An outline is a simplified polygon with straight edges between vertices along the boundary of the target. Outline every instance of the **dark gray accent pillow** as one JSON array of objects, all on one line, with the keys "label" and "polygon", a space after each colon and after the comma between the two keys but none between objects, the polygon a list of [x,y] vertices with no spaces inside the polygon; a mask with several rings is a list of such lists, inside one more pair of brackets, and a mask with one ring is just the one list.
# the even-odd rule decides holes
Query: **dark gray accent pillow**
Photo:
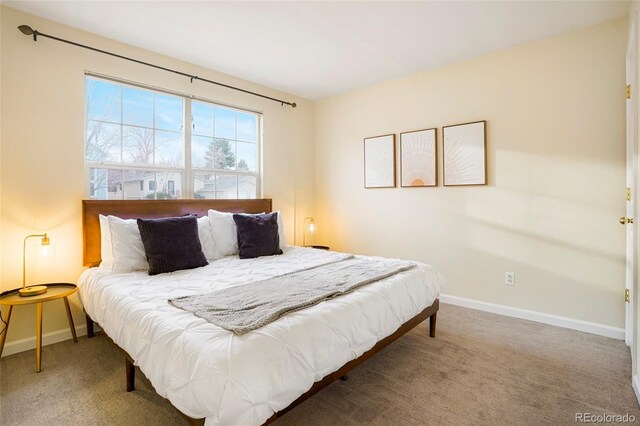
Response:
[{"label": "dark gray accent pillow", "polygon": [[198,232],[197,218],[191,214],[190,216],[172,217],[153,219],[136,219],[149,265],[149,275],[153,275],[185,269],[190,269],[208,265],[205,255],[203,254]]},{"label": "dark gray accent pillow", "polygon": [[241,214],[234,214],[233,217],[237,227],[237,235],[239,250],[239,257],[243,259],[250,258],[254,258],[262,256],[279,255],[283,253],[279,246],[279,242],[277,216],[277,212],[267,214],[257,214],[253,215]]}]

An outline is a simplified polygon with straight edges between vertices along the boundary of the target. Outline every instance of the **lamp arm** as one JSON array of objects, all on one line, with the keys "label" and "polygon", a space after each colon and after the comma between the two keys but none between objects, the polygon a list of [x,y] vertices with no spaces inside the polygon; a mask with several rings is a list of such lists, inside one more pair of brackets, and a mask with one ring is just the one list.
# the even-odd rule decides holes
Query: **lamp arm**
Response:
[{"label": "lamp arm", "polygon": [[26,284],[26,244],[28,239],[34,237],[39,237],[46,238],[48,234],[44,233],[46,234],[33,234],[26,236],[23,242],[23,272],[22,276],[23,280],[23,289],[25,288]]}]

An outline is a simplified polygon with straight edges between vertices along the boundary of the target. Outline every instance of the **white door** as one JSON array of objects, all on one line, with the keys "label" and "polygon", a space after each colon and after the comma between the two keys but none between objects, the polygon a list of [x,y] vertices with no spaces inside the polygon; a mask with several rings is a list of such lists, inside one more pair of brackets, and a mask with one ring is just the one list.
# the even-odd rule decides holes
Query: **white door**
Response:
[{"label": "white door", "polygon": [[636,228],[633,222],[635,211],[636,185],[637,173],[636,144],[638,120],[637,115],[638,94],[637,77],[638,44],[636,16],[635,12],[630,18],[629,39],[626,60],[626,77],[628,94],[626,104],[626,144],[627,148],[626,155],[627,162],[626,169],[626,215],[620,218],[621,223],[626,226],[626,289],[629,293],[629,303],[626,303],[625,318],[625,342],[633,348],[634,330],[633,300],[636,286]]}]

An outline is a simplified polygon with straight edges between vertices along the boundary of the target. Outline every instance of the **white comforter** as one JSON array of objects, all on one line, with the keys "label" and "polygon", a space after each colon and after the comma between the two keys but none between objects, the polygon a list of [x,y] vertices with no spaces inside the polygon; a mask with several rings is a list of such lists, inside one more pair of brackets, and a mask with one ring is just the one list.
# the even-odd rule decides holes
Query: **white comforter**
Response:
[{"label": "white comforter", "polygon": [[288,247],[283,255],[246,260],[231,256],[214,262],[208,266],[186,271],[150,276],[146,272],[128,273],[111,273],[92,267],[79,277],[79,295],[86,311],[118,345],[129,353],[160,395],[170,400],[175,407],[192,418],[206,418],[206,425],[260,425],[278,411],[283,409],[305,392],[317,381],[372,348],[378,341],[391,334],[402,324],[432,304],[440,293],[443,280],[435,269],[425,264],[367,286],[352,293],[285,316],[275,322],[242,336],[237,336],[194,315],[170,305],[168,299],[186,295],[199,294],[310,267],[327,261],[338,254],[326,251],[294,247]]}]

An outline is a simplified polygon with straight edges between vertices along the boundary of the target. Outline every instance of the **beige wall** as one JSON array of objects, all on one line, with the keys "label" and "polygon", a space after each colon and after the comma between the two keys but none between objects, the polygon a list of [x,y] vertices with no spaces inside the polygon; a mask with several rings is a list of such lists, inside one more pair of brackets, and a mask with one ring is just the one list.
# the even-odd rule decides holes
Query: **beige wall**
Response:
[{"label": "beige wall", "polygon": [[[621,20],[357,90],[314,103],[231,77],[34,17],[0,6],[1,131],[0,136],[0,287],[4,290],[20,285],[21,239],[30,232],[48,231],[56,245],[55,262],[33,262],[29,281],[74,281],[82,271],[80,201],[84,196],[83,143],[84,71],[92,71],[200,96],[264,112],[264,196],[274,198],[274,207],[284,210],[289,243],[293,243],[294,214],[297,222],[297,243],[301,243],[302,218],[314,215],[318,229],[315,243],[326,243],[338,250],[415,259],[435,265],[445,274],[448,294],[554,314],[623,328],[624,324],[622,296],[624,285],[624,229],[615,221],[624,211],[624,102],[618,89],[624,87],[624,54],[626,43],[626,20]],[[364,190],[362,137],[477,120],[488,120],[488,156],[489,186],[469,188],[407,188]],[[175,76],[43,39],[35,43],[15,29],[21,23],[56,35],[298,102],[295,109]],[[34,336],[34,309],[26,307],[15,310],[8,342]],[[45,333],[67,328],[61,301],[45,305]],[[516,287],[504,286],[504,271],[516,272]],[[76,322],[83,323],[79,303],[74,300]]]},{"label": "beige wall", "polygon": [[[83,32],[10,9],[2,6],[1,21],[1,145],[0,178],[1,208],[0,249],[3,254],[0,266],[0,284],[3,291],[21,285],[21,241],[28,233],[48,231],[55,245],[55,262],[34,261],[29,270],[30,281],[75,281],[82,271],[81,220],[81,201],[84,196],[83,140],[84,124],[84,71],[90,71],[187,93],[262,112],[264,117],[263,196],[273,198],[274,208],[282,210],[287,226],[288,241],[293,244],[294,209],[299,222],[312,212],[314,197],[313,166],[314,106],[312,102],[209,70]],[[283,107],[276,103],[199,82],[191,84],[188,79],[87,51],[42,38],[36,43],[16,30],[19,24],[27,24],[40,31],[191,73],[297,102],[298,108]],[[14,310],[7,342],[34,336],[34,308],[21,307]],[[62,301],[44,305],[44,333],[67,328]],[[84,323],[78,301],[74,300],[74,315],[77,323]]]},{"label": "beige wall", "polygon": [[[446,276],[448,294],[623,328],[624,324],[625,234],[616,219],[625,212],[625,103],[623,97],[625,78],[626,18],[448,66],[339,95],[316,103],[316,207],[317,241],[327,243],[338,250],[419,260],[433,264]],[[467,122],[477,120],[488,120],[488,186],[482,187],[363,189],[363,137]],[[504,271],[515,271],[516,287],[504,285]]]}]

